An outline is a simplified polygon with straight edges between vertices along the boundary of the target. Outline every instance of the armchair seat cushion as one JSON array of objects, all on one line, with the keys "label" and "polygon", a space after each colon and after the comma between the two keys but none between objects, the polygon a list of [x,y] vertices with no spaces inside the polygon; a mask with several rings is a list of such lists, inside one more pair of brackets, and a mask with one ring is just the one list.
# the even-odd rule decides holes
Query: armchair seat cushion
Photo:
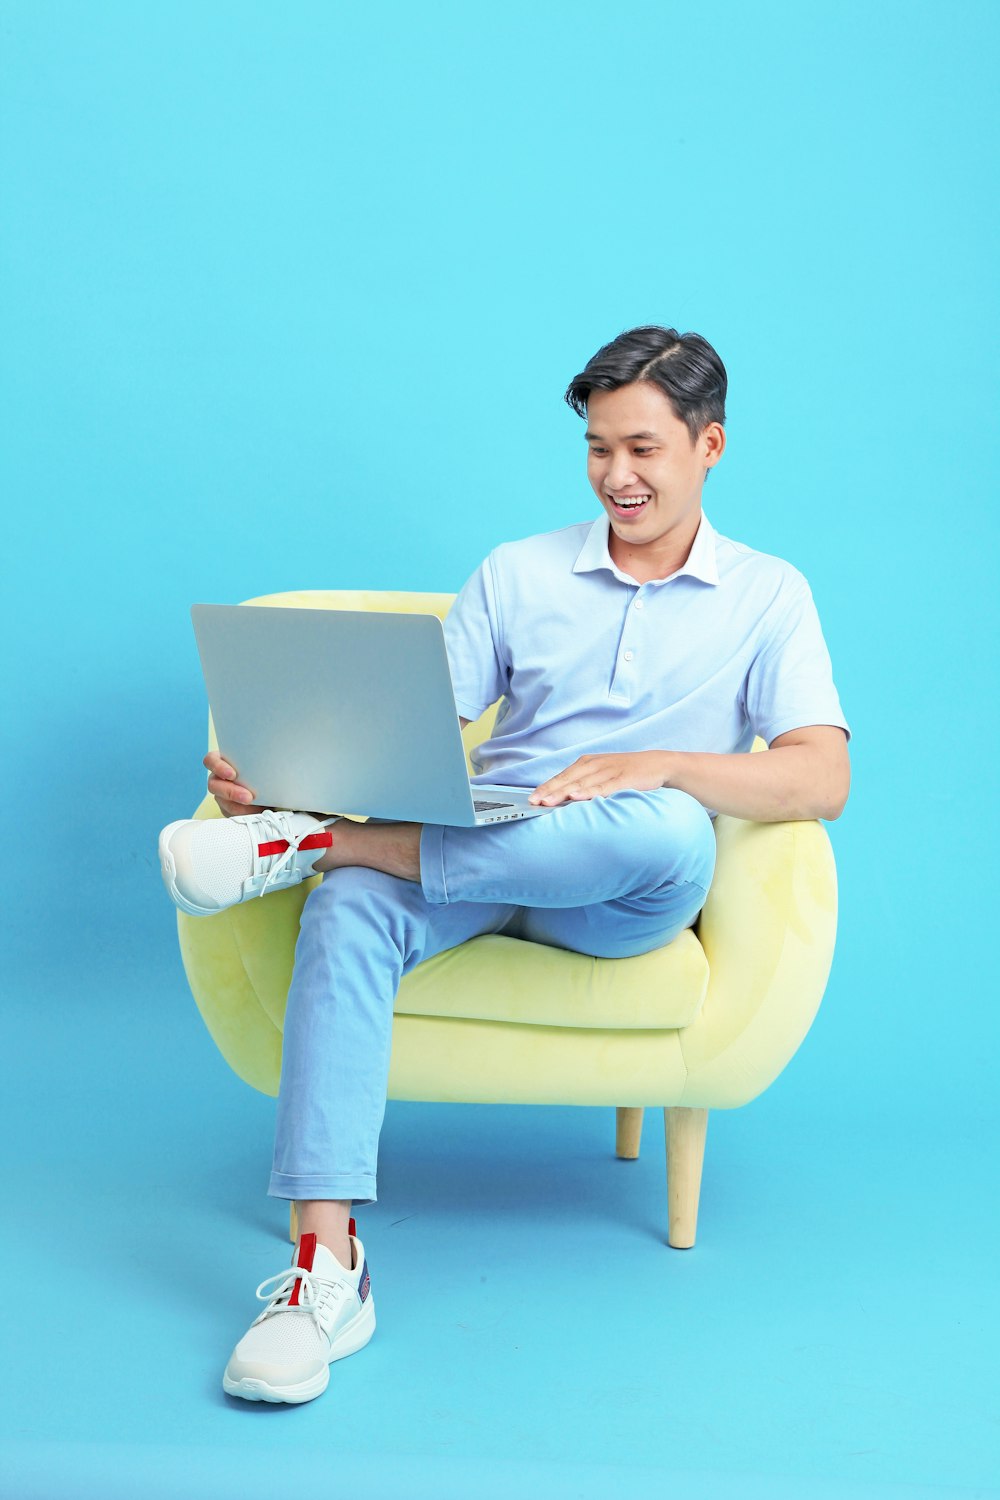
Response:
[{"label": "armchair seat cushion", "polygon": [[699,1013],[708,987],[709,971],[705,953],[693,931],[686,930],[665,947],[643,955],[621,959],[598,959],[509,937],[492,935],[476,938],[423,963],[402,981],[395,1005],[396,1014],[557,1027],[621,1030],[679,1029],[688,1026]]}]

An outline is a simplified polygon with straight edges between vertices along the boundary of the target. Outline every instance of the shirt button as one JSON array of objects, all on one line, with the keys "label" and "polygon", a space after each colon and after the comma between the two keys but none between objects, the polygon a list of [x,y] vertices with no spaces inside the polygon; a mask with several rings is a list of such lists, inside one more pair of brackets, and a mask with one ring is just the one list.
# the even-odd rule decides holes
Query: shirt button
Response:
[{"label": "shirt button", "polygon": [[637,597],[634,602],[634,608],[637,610],[641,610],[644,606],[644,601],[641,597]]},{"label": "shirt button", "polygon": [[627,662],[631,662],[633,659],[633,652],[630,650],[626,650],[624,653],[624,660]]}]

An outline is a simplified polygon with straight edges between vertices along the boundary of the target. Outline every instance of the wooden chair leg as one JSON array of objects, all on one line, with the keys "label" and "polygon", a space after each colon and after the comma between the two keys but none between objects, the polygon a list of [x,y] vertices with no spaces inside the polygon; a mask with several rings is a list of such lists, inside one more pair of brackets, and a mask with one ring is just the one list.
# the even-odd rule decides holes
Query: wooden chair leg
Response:
[{"label": "wooden chair leg", "polygon": [[670,1107],[664,1110],[666,1143],[669,1228],[667,1241],[672,1248],[692,1248],[695,1243],[702,1172],[708,1115],[708,1110],[703,1108]]},{"label": "wooden chair leg", "polygon": [[644,1110],[642,1108],[618,1107],[616,1111],[616,1152],[618,1157],[624,1159],[636,1159],[639,1155]]},{"label": "wooden chair leg", "polygon": [[289,1211],[289,1236],[292,1243],[297,1245],[299,1238],[299,1229],[297,1205],[295,1201],[291,1201]]}]

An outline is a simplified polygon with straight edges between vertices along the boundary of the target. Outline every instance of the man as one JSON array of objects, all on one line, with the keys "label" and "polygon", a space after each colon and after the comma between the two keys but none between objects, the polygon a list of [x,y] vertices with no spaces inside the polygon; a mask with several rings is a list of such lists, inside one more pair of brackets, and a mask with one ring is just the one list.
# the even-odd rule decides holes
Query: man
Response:
[{"label": "man", "polygon": [[[161,858],[170,893],[186,911],[206,914],[273,888],[325,872],[305,906],[287,1008],[271,1194],[297,1201],[302,1235],[291,1267],[257,1289],[267,1308],[234,1350],[223,1381],[227,1392],[249,1399],[295,1402],[312,1399],[327,1386],[331,1362],[364,1346],[375,1326],[364,1248],[353,1233],[352,1204],[374,1201],[377,1142],[384,1111],[394,997],[401,976],[425,958],[482,933],[498,931],[599,956],[627,956],[665,945],[698,917],[714,870],[714,812],[760,821],[838,817],[849,792],[848,731],[809,588],[794,567],[716,534],[700,508],[704,480],[725,452],[726,371],[715,350],[698,335],[644,326],[624,333],[600,350],[570,385],[565,398],[587,422],[588,476],[603,512],[599,520],[502,545],[466,583],[445,624],[449,661],[463,725],[501,699],[494,735],[477,751],[477,779],[534,788],[531,801],[554,811],[522,821],[471,829],[329,820],[256,808],[235,767],[210,753],[208,786],[228,821],[172,823],[161,836]],[[763,754],[745,754],[757,734],[769,745]]]}]

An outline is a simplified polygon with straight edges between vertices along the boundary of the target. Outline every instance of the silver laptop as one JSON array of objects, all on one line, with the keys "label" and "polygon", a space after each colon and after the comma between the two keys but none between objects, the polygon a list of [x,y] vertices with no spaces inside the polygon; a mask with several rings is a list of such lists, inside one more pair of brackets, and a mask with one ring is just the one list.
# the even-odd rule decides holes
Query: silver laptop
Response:
[{"label": "silver laptop", "polygon": [[553,810],[528,804],[529,789],[470,784],[440,619],[435,616],[260,606],[197,604],[191,612],[219,749],[264,806],[459,826],[477,826],[537,815]]}]

